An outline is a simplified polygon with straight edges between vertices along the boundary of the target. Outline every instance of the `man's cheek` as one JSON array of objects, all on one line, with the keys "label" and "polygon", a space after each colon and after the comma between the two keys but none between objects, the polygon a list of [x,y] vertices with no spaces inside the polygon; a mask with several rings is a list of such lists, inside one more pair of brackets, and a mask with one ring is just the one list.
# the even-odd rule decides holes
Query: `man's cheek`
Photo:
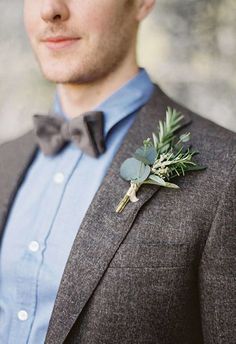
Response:
[{"label": "man's cheek", "polygon": [[95,33],[101,33],[106,31],[110,29],[113,23],[113,19],[111,19],[115,17],[113,11],[105,11],[107,10],[101,11],[103,10],[99,8],[99,10],[95,11],[91,11],[87,14],[85,15],[81,14],[80,19],[80,23],[82,24],[77,26],[81,26],[84,30],[84,28]]},{"label": "man's cheek", "polygon": [[25,26],[26,32],[30,39],[34,34],[35,36],[34,29],[34,25],[32,21],[33,20],[31,20],[27,18],[25,18]]}]

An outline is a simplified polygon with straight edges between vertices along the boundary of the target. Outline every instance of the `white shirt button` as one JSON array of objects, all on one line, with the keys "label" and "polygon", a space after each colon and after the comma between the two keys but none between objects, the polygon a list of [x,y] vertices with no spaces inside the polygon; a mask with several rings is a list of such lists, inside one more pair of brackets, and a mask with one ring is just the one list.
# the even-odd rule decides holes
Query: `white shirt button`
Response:
[{"label": "white shirt button", "polygon": [[17,314],[19,320],[24,321],[28,319],[28,313],[24,310],[20,310]]},{"label": "white shirt button", "polygon": [[64,174],[60,172],[59,172],[55,174],[53,178],[54,182],[58,184],[62,183],[64,180]]},{"label": "white shirt button", "polygon": [[37,252],[38,251],[40,246],[38,242],[36,241],[31,241],[28,246],[29,250],[33,252]]}]

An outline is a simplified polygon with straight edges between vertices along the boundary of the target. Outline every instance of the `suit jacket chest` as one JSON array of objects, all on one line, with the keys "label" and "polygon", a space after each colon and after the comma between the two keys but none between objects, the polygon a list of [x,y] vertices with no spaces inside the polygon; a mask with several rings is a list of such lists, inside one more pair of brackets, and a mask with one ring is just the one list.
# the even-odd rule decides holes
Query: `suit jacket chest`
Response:
[{"label": "suit jacket chest", "polygon": [[[161,236],[165,232],[159,231],[160,239],[153,229],[149,229],[155,221],[146,210],[148,206],[148,202],[161,188],[153,185],[145,185],[139,194],[139,201],[128,205],[123,212],[119,214],[115,212],[117,204],[127,191],[128,183],[119,177],[119,169],[122,162],[127,158],[131,156],[147,137],[151,137],[152,132],[156,131],[159,119],[164,119],[166,108],[170,104],[157,85],[151,99],[139,112],[133,124],[126,135],[122,144],[116,155],[83,220],[71,250],[61,281],[50,322],[46,340],[46,343],[53,343],[55,337],[60,338],[59,342],[63,342],[87,303],[108,268],[123,266],[128,264],[135,267],[138,262],[142,267],[164,263],[163,257],[171,256],[174,260],[177,254],[172,243],[164,242],[169,245],[161,245]],[[33,132],[31,131],[17,140],[5,144],[0,147],[0,232],[2,233],[13,202],[21,183],[27,175],[27,168],[31,163],[37,151],[37,146],[34,140]],[[191,123],[188,113],[184,113],[185,119],[183,126]],[[158,217],[158,207],[154,207],[152,216]],[[181,267],[182,260],[176,264]],[[145,226],[145,230],[141,227],[140,223]],[[154,243],[156,247],[149,244]]]}]

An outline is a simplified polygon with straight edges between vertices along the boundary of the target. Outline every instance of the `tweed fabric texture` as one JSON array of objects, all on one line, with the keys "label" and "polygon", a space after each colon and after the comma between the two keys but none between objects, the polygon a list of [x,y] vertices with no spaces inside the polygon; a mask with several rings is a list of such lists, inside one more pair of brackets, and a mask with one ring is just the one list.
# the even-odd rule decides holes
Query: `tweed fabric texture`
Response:
[{"label": "tweed fabric texture", "polygon": [[[45,343],[108,344],[234,344],[236,337],[236,235],[236,134],[190,111],[172,100],[156,85],[152,98],[139,112],[114,159],[84,218],[70,253],[61,282],[51,318]],[[207,170],[199,172],[192,172],[176,180],[181,190],[172,190],[150,185],[143,186],[138,193],[139,201],[128,205],[121,214],[115,212],[116,206],[127,190],[128,183],[119,177],[119,165],[133,153],[156,128],[159,120],[164,118],[167,105],[173,107],[182,112],[185,117],[185,122],[179,133],[190,131],[193,147],[201,152],[195,159],[201,164],[209,166]],[[18,188],[37,149],[32,130],[21,137],[0,145],[0,231],[3,232],[8,213]]]}]

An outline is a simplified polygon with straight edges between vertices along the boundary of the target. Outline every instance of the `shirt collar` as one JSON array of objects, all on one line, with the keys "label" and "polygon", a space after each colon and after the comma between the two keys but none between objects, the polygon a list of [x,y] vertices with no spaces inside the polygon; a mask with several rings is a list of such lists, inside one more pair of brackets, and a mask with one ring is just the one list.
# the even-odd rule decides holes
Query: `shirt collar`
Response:
[{"label": "shirt collar", "polygon": [[[109,96],[103,101],[91,110],[103,111],[105,120],[104,125],[104,132],[105,138],[108,133],[116,124],[129,115],[130,115],[136,111],[148,101],[150,97],[154,90],[154,85],[145,69],[140,67],[138,73],[132,78],[125,83],[118,89]],[[56,91],[54,99],[54,104],[53,106],[54,112],[68,120],[69,118],[62,110],[59,97]]]}]

